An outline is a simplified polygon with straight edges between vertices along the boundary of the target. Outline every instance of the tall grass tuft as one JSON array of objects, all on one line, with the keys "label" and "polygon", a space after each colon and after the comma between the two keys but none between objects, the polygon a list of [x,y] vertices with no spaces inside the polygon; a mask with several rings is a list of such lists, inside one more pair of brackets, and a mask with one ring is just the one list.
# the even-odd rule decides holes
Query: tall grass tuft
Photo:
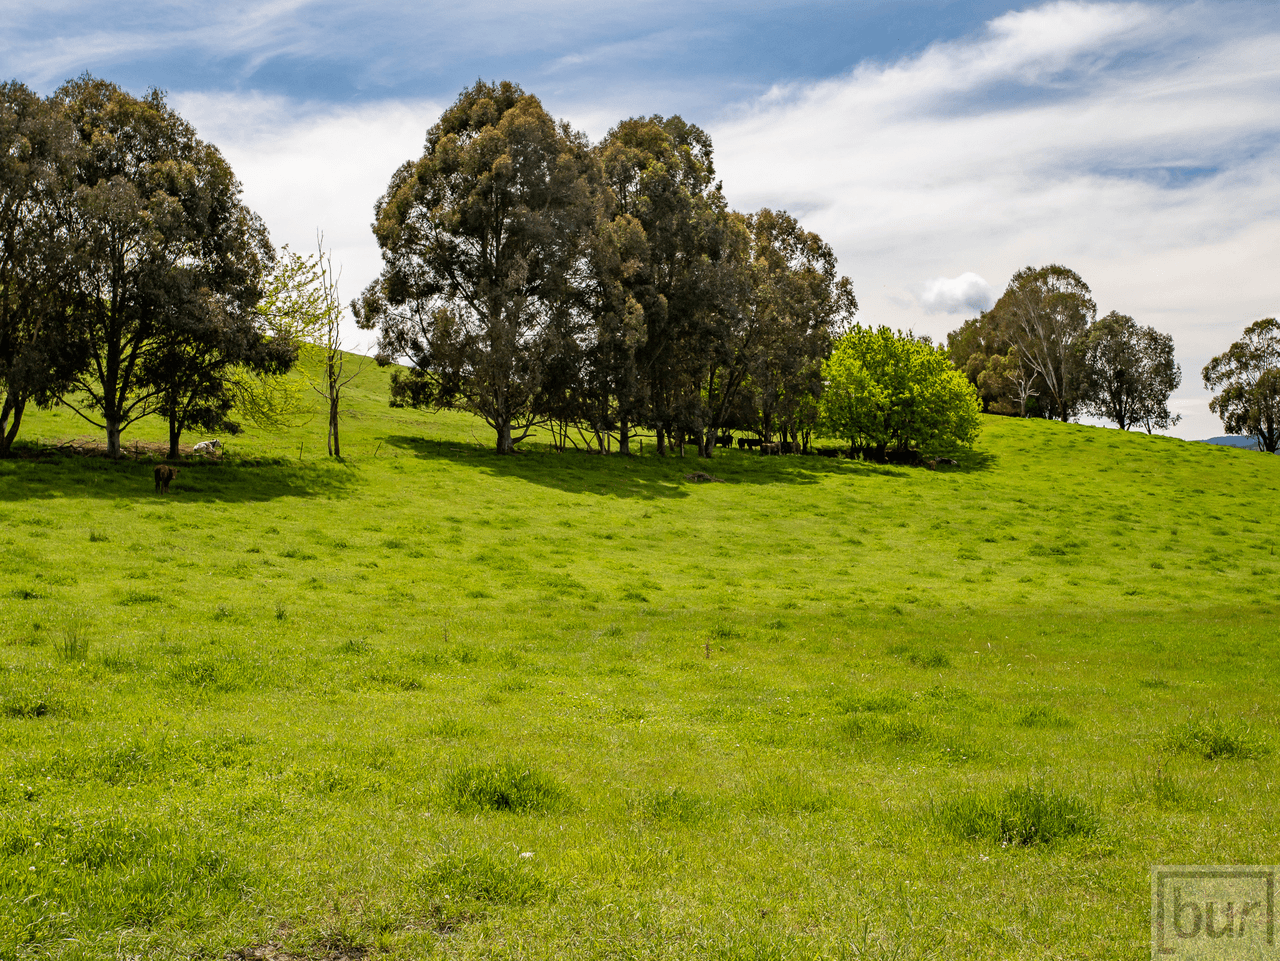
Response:
[{"label": "tall grass tuft", "polygon": [[1040,784],[1011,786],[998,793],[972,793],[933,807],[933,819],[941,829],[955,837],[972,840],[987,840],[1005,846],[1026,846],[1052,843],[1070,837],[1096,835],[1100,826],[1100,817],[1095,807],[1080,798]]},{"label": "tall grass tuft", "polygon": [[1165,747],[1172,752],[1192,755],[1208,760],[1239,758],[1255,758],[1267,752],[1267,746],[1242,722],[1227,721],[1216,715],[1193,714],[1185,721],[1171,729],[1164,737]]},{"label": "tall grass tuft", "polygon": [[534,813],[561,810],[570,804],[569,793],[554,778],[525,764],[508,759],[489,764],[469,764],[456,767],[446,777],[442,786],[443,798],[458,812],[499,811]]},{"label": "tall grass tuft", "polygon": [[59,637],[54,640],[54,652],[62,659],[68,661],[83,661],[87,657],[89,645],[88,621],[80,614],[72,614],[67,616],[61,625]]}]

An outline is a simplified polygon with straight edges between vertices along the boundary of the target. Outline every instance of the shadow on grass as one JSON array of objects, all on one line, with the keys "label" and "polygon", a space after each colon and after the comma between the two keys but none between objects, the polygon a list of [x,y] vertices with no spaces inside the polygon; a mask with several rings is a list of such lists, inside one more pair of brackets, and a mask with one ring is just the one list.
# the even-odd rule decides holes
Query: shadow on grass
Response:
[{"label": "shadow on grass", "polygon": [[[320,497],[344,494],[355,486],[355,474],[349,467],[335,463],[303,463],[281,458],[259,459],[228,458],[217,461],[194,460],[178,462],[179,473],[170,486],[169,498],[178,502],[223,503],[263,501],[286,497]],[[40,500],[71,496],[111,500],[149,500],[164,497],[155,492],[153,461],[125,459],[119,460],[70,454],[53,454],[37,458],[0,460],[0,501]]]},{"label": "shadow on grass", "polygon": [[[462,442],[393,435],[383,439],[387,446],[410,452],[420,458],[467,465],[495,477],[512,478],[567,492],[640,499],[667,499],[687,497],[702,484],[687,479],[686,475],[702,471],[731,484],[768,485],[814,485],[829,477],[880,477],[903,479],[928,469],[812,456],[783,455],[772,458],[736,450],[720,450],[711,460],[692,456],[640,454],[629,457],[590,454],[580,451],[558,452],[539,444],[527,445],[512,456],[500,456],[486,446]],[[944,472],[961,473],[991,469],[995,459],[989,455],[968,453],[958,466],[944,468]]]}]

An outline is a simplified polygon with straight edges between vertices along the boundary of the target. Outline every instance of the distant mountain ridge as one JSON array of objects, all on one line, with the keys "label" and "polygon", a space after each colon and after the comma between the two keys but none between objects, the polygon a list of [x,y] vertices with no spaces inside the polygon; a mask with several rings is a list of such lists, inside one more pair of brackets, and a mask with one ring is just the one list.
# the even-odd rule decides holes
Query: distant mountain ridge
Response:
[{"label": "distant mountain ridge", "polygon": [[1225,435],[1202,440],[1196,442],[1225,446],[1229,446],[1253,450],[1261,450],[1256,437],[1236,435]]}]

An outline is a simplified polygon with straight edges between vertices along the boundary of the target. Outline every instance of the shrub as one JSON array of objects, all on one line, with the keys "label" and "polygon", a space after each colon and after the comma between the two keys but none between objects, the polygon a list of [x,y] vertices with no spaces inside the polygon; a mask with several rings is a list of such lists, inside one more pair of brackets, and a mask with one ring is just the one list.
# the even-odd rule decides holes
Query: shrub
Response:
[{"label": "shrub", "polygon": [[1082,799],[1045,786],[1028,784],[1008,788],[999,793],[972,793],[934,808],[934,819],[943,830],[956,837],[974,840],[988,840],[1004,846],[1046,844],[1074,836],[1093,836],[1100,827],[1099,815],[1094,807]]},{"label": "shrub", "polygon": [[491,764],[470,764],[457,767],[446,776],[443,786],[444,797],[459,813],[479,810],[521,812],[541,812],[559,810],[569,803],[568,793],[555,779],[529,766],[509,759]]}]

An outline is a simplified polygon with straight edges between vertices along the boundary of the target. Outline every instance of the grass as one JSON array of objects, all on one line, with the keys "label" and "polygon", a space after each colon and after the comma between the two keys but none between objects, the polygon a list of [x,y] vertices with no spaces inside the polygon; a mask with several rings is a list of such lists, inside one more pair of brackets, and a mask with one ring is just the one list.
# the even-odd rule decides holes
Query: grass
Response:
[{"label": "grass", "polygon": [[1268,751],[1267,745],[1243,721],[1223,719],[1215,713],[1207,715],[1198,712],[1172,728],[1166,736],[1165,743],[1169,750],[1210,760],[1237,758],[1254,758]]},{"label": "grass", "polygon": [[[1277,614],[1280,609],[1276,536],[1265,523],[1280,484],[1280,461],[1254,453],[1081,426],[987,418],[979,450],[938,471],[809,458],[719,453],[710,466],[646,453],[630,459],[551,452],[535,438],[519,457],[495,458],[486,429],[464,416],[388,409],[385,370],[368,369],[350,394],[341,463],[320,456],[323,419],[274,439],[246,432],[216,461],[186,462],[168,497],[154,495],[149,462],[56,455],[47,442],[80,432],[65,412],[28,413],[21,455],[0,470],[0,958],[294,956],[573,958],[1146,958],[1151,864],[1271,863],[1276,845]],[[697,485],[684,476],[703,467],[726,483]],[[131,427],[144,440],[165,438],[163,424]]]},{"label": "grass", "polygon": [[1011,786],[998,792],[969,793],[940,805],[934,813],[934,819],[942,830],[958,838],[969,840],[983,840],[1004,846],[1049,844],[1069,838],[1094,836],[1100,829],[1100,818],[1093,806],[1079,797],[1039,784]]}]

